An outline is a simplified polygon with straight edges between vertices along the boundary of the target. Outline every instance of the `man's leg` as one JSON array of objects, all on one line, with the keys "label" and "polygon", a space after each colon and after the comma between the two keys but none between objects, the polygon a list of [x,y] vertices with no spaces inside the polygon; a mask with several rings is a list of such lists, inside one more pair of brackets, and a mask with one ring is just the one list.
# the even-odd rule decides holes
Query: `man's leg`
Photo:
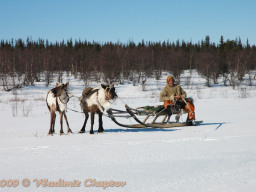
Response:
[{"label": "man's leg", "polygon": [[191,102],[187,101],[187,105],[184,101],[177,101],[176,104],[177,105],[181,108],[186,110],[188,114],[187,118],[187,122],[194,124],[195,117],[194,106]]},{"label": "man's leg", "polygon": [[172,112],[171,105],[168,105],[166,109],[168,116],[167,123],[169,123],[170,119],[171,115],[172,117]]}]

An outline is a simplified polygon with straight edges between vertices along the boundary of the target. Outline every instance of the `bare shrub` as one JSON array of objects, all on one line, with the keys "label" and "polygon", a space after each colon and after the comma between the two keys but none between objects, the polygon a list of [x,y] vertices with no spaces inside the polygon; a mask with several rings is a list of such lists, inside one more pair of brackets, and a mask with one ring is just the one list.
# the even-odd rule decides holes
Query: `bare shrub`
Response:
[{"label": "bare shrub", "polygon": [[161,76],[161,70],[154,70],[153,73],[156,80],[160,80]]},{"label": "bare shrub", "polygon": [[188,89],[191,83],[191,76],[186,76],[184,84]]},{"label": "bare shrub", "polygon": [[34,101],[45,101],[45,98],[43,97],[39,97],[41,98],[34,98]]},{"label": "bare shrub", "polygon": [[243,88],[238,89],[238,94],[239,98],[243,98],[244,99],[249,97],[249,93],[247,89],[248,88],[243,87]]},{"label": "bare shrub", "polygon": [[49,71],[45,71],[44,74],[45,85],[47,88],[52,81],[53,83],[53,73],[52,73]]},{"label": "bare shrub", "polygon": [[142,90],[142,91],[146,91],[146,83],[147,77],[146,76],[142,76],[141,78]]},{"label": "bare shrub", "polygon": [[197,97],[200,99],[202,98],[202,94],[201,89],[198,85],[196,88]]},{"label": "bare shrub", "polygon": [[156,80],[156,89],[158,90],[162,90],[161,84],[159,80]]},{"label": "bare shrub", "polygon": [[14,98],[10,99],[9,98],[9,102],[18,102],[16,103],[20,102],[24,102],[28,100],[26,99],[22,98],[24,99],[18,97],[18,96],[15,95]]},{"label": "bare shrub", "polygon": [[11,105],[12,113],[13,117],[17,117],[18,115],[18,102],[12,102]]},{"label": "bare shrub", "polygon": [[159,102],[160,97],[159,92],[152,92],[151,98],[155,98],[155,102]]},{"label": "bare shrub", "polygon": [[28,117],[29,115],[32,111],[32,105],[28,105],[28,106],[23,105],[23,115],[24,117]]},{"label": "bare shrub", "polygon": [[[9,99],[9,102],[11,102],[11,106],[12,112],[13,117],[17,117],[18,115],[18,105],[19,103],[23,103],[24,106],[24,102],[28,99],[20,98],[19,98],[17,93],[14,92],[13,95],[15,96],[11,99]],[[25,113],[25,111],[28,109],[23,109],[23,116],[25,116],[28,112]]]}]

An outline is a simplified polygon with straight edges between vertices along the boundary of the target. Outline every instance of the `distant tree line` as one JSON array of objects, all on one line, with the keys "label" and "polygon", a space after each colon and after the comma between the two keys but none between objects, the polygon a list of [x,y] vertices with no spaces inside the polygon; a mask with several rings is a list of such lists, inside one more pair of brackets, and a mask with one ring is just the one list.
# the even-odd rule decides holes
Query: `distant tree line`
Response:
[{"label": "distant tree line", "polygon": [[217,78],[222,77],[225,85],[232,85],[234,88],[236,81],[242,81],[245,74],[250,74],[250,79],[256,77],[250,72],[256,69],[256,49],[255,45],[250,45],[248,41],[243,45],[240,39],[224,41],[222,35],[218,44],[212,43],[207,35],[205,39],[197,43],[187,42],[178,40],[175,42],[163,41],[165,42],[152,42],[143,40],[137,44],[132,41],[125,43],[114,43],[110,42],[102,43],[77,40],[73,41],[72,39],[65,41],[53,43],[46,40],[41,39],[34,41],[28,38],[25,42],[21,39],[15,40],[1,40],[0,45],[0,84],[6,90],[23,86],[33,85],[37,81],[43,81],[47,87],[57,73],[58,81],[62,82],[64,72],[82,80],[86,83],[91,79],[98,81],[103,80],[108,83],[115,82],[123,83],[125,79],[146,82],[146,77],[153,76],[157,79],[159,79],[163,71],[171,72],[179,82],[180,76],[182,71],[195,69],[206,78],[206,85],[210,87],[213,83],[217,83]]}]

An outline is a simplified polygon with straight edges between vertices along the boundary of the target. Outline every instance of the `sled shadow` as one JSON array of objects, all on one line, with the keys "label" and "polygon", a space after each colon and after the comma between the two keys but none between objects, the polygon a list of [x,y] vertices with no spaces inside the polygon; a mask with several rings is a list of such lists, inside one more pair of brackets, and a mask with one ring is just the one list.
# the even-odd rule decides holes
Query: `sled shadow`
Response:
[{"label": "sled shadow", "polygon": [[202,123],[196,126],[210,125],[216,125],[218,126],[214,129],[217,130],[224,124],[226,124],[226,122],[221,122],[223,123]]},{"label": "sled shadow", "polygon": [[171,132],[180,130],[182,129],[173,128],[169,129],[171,128],[167,129],[169,128],[162,129],[158,128],[124,128],[120,129],[122,128],[118,128],[116,129],[105,129],[104,132],[113,132],[111,133],[116,132]]}]

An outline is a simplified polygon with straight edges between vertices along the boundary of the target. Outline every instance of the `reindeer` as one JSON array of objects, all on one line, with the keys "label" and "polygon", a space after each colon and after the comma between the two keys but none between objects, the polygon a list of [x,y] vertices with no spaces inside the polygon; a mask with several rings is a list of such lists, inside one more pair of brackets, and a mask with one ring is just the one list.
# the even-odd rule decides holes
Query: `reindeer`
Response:
[{"label": "reindeer", "polygon": [[51,134],[55,133],[55,124],[56,116],[55,112],[58,111],[59,111],[60,115],[60,124],[61,126],[60,131],[60,135],[64,134],[63,129],[63,114],[68,128],[68,133],[72,133],[71,129],[70,129],[66,114],[65,113],[67,106],[68,100],[69,102],[68,88],[69,82],[65,83],[67,84],[60,83],[56,83],[56,87],[52,89],[47,92],[46,103],[51,115],[50,127],[49,131],[49,135],[53,135]]},{"label": "reindeer", "polygon": [[84,90],[81,97],[80,98],[80,104],[83,111],[85,115],[85,120],[83,125],[82,128],[79,133],[85,133],[85,129],[87,121],[89,117],[89,111],[91,114],[91,125],[90,134],[94,134],[93,127],[94,123],[94,119],[95,113],[97,113],[99,117],[99,124],[98,133],[100,133],[104,132],[102,117],[104,110],[108,110],[110,107],[110,100],[115,100],[113,99],[117,98],[117,94],[115,92],[115,88],[113,84],[109,85],[105,85],[101,84],[101,87],[92,88],[90,87]]}]

